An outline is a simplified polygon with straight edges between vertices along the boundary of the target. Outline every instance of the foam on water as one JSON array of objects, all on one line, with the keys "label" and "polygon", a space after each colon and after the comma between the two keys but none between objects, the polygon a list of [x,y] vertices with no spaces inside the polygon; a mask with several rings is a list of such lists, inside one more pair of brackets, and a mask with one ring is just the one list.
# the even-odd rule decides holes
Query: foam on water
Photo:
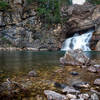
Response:
[{"label": "foam on water", "polygon": [[84,51],[90,51],[91,49],[89,47],[89,42],[92,37],[92,35],[94,31],[92,30],[89,31],[81,35],[77,35],[79,34],[73,36],[73,37],[66,39],[62,46],[61,51],[65,51],[78,49],[82,49]]}]

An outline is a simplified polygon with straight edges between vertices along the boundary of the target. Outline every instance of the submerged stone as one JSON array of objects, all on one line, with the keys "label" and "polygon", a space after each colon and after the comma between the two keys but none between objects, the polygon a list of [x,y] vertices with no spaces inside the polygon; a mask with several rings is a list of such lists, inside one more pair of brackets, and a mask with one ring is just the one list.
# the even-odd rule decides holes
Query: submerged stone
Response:
[{"label": "submerged stone", "polygon": [[61,84],[56,82],[55,81],[54,86],[58,88],[62,88],[62,89],[66,87],[68,85],[64,84]]},{"label": "submerged stone", "polygon": [[48,99],[49,100],[66,100],[68,98],[66,96],[61,94],[54,91],[49,90],[45,90],[44,93],[47,97]]},{"label": "submerged stone", "polygon": [[70,74],[76,76],[74,75],[79,75],[79,73],[74,71],[72,72],[70,72]]},{"label": "submerged stone", "polygon": [[89,87],[89,84],[86,82],[75,82],[74,84],[73,82],[73,87],[78,88],[76,89],[87,88]]},{"label": "submerged stone", "polygon": [[37,75],[37,73],[33,70],[29,72],[28,75],[28,76],[32,77],[36,77]]}]

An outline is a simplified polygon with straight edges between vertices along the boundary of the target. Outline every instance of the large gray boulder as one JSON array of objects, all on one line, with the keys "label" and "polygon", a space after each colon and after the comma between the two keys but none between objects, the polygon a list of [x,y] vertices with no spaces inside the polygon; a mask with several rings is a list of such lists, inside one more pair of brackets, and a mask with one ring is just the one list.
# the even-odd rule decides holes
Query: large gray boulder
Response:
[{"label": "large gray boulder", "polygon": [[96,51],[100,51],[100,40],[99,40],[96,46]]},{"label": "large gray boulder", "polygon": [[65,56],[60,58],[60,63],[64,64],[65,65],[74,65],[72,66],[77,65],[83,66],[83,65],[87,66],[94,65],[94,62],[87,57],[81,49],[75,49],[77,50],[72,50],[66,51],[65,55],[63,55]]}]

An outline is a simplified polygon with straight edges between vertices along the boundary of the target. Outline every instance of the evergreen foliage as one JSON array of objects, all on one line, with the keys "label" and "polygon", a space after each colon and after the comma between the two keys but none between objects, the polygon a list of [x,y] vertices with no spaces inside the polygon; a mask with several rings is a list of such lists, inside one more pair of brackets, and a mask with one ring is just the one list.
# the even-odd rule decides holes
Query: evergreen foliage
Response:
[{"label": "evergreen foliage", "polygon": [[0,1],[0,9],[2,10],[6,10],[8,8],[9,4],[5,1]]},{"label": "evergreen foliage", "polygon": [[100,0],[88,0],[89,2],[96,5],[100,4]]}]

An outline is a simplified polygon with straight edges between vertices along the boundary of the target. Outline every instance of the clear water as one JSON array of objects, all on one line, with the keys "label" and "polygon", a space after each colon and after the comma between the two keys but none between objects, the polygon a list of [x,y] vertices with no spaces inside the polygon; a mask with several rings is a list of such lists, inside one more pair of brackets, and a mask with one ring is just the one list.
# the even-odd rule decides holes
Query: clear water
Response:
[{"label": "clear water", "polygon": [[[17,81],[15,82],[26,84],[28,80],[34,83],[31,87],[31,91],[30,96],[28,94],[28,96],[23,93],[17,96],[20,97],[22,96],[20,95],[25,95],[26,99],[24,100],[31,100],[30,98],[33,97],[33,99],[32,100],[37,100],[36,97],[38,93],[44,97],[43,90],[44,92],[44,89],[56,90],[57,92],[57,88],[53,87],[51,82],[51,86],[50,83],[47,84],[48,81],[53,82],[55,82],[67,84],[71,85],[74,81],[78,81],[80,80],[88,82],[92,86],[90,87],[94,87],[93,84],[93,82],[95,79],[100,77],[98,74],[87,72],[87,70],[83,69],[82,69],[78,66],[72,66],[62,67],[59,62],[59,58],[63,56],[65,52],[57,51],[59,52],[50,52],[44,51],[46,52],[41,52],[23,51],[10,51],[12,52],[4,51],[0,51],[0,83],[5,82],[8,77],[12,80]],[[84,52],[92,59],[96,59],[99,64],[100,62],[100,52]],[[36,70],[38,72],[39,76],[40,77],[33,78],[29,78],[27,75],[28,72],[32,70],[32,69]],[[73,76],[69,73],[72,71],[76,71],[80,74],[77,76]],[[21,100],[19,99],[13,99],[16,100]],[[86,90],[82,91],[85,92],[85,91]],[[44,99],[42,100],[47,100],[45,99]],[[7,98],[6,100],[8,100]]]},{"label": "clear water", "polygon": [[21,72],[21,74],[24,73],[25,73],[33,69],[35,70],[42,69],[48,70],[48,68],[50,69],[51,67],[51,70],[53,66],[55,66],[59,65],[59,61],[60,55],[64,54],[60,52],[39,52],[23,51],[11,51],[13,52],[7,51],[8,52],[4,51],[0,51],[0,71],[4,73],[9,77],[9,75],[17,74],[18,76]]},{"label": "clear water", "polygon": [[[59,51],[57,52],[50,52],[46,51],[44,52],[40,52],[24,51],[0,51],[0,70],[1,74],[2,72],[6,74],[6,76],[12,75],[15,74],[19,75],[20,73],[22,74],[23,72],[23,74],[33,69],[38,70],[38,69],[49,70],[56,66],[60,66],[59,59],[60,57],[64,55],[64,52]],[[87,56],[91,58],[91,59],[95,59],[99,61],[100,59],[100,52],[96,52],[93,51],[89,52],[85,52]]]}]

